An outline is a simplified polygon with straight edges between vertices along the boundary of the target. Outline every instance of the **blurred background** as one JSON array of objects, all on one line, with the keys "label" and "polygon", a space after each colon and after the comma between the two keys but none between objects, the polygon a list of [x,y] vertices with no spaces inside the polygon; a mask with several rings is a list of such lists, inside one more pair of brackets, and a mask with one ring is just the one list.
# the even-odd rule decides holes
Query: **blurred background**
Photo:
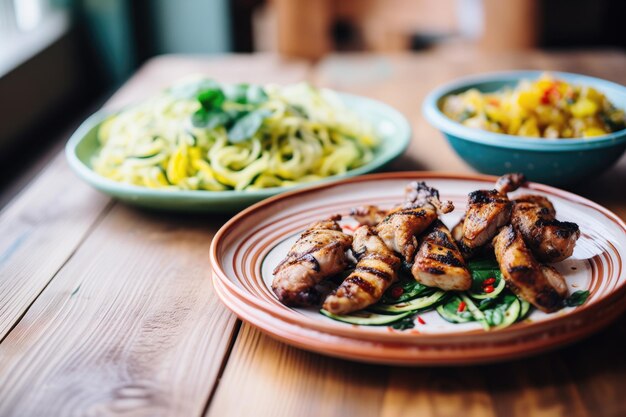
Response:
[{"label": "blurred background", "polygon": [[29,167],[29,163],[55,146],[60,147],[77,124],[100,106],[110,93],[147,60],[161,54],[273,53],[285,58],[317,61],[332,53],[363,52],[390,54],[401,52],[462,53],[471,50],[496,52],[533,48],[551,49],[598,48],[626,49],[626,35],[621,22],[626,11],[626,0],[270,0],[0,0],[0,161],[0,188]]}]

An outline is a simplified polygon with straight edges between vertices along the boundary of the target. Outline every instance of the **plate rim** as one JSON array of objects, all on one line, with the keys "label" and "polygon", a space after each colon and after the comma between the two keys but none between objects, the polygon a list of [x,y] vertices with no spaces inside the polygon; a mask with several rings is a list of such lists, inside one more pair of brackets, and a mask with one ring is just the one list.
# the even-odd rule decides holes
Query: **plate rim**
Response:
[{"label": "plate rim", "polygon": [[[209,256],[213,274],[220,278],[227,288],[248,304],[282,320],[327,333],[344,335],[348,337],[356,337],[351,326],[340,327],[329,323],[319,322],[312,323],[311,326],[305,325],[295,316],[287,311],[277,310],[266,304],[267,302],[249,294],[231,282],[218,261],[218,252],[221,242],[228,231],[244,218],[268,206],[301,194],[314,193],[329,188],[352,183],[393,179],[397,180],[402,179],[410,180],[421,179],[444,179],[472,181],[494,182],[497,177],[479,174],[463,174],[433,171],[406,171],[398,172],[371,174],[318,185],[308,188],[295,190],[266,199],[244,210],[232,218],[220,228],[212,240]],[[478,332],[468,331],[455,333],[414,335],[415,342],[430,340],[440,340],[444,343],[454,339],[461,339],[478,335],[490,335],[499,338],[513,337],[517,333],[522,333],[530,329],[534,332],[541,332],[552,327],[561,326],[601,309],[626,295],[626,279],[612,291],[590,305],[583,305],[566,314],[554,317],[538,322],[524,324],[491,332]],[[614,213],[600,205],[579,195],[547,185],[530,182],[527,186],[533,190],[542,191],[594,209],[619,226],[626,234],[626,223]],[[371,335],[371,340],[398,340],[398,335],[377,333]],[[406,334],[402,339],[407,340]]]},{"label": "plate rim", "polygon": [[[464,350],[456,356],[450,353],[455,351],[441,352],[425,357],[424,352],[429,352],[430,348],[410,343],[399,344],[387,341],[373,341],[321,332],[291,323],[284,322],[270,314],[267,319],[251,313],[245,309],[237,309],[231,305],[237,302],[228,299],[228,291],[213,275],[212,280],[217,295],[226,307],[232,311],[240,319],[273,338],[298,348],[317,353],[358,362],[403,366],[439,366],[472,365],[502,362],[532,356],[566,346],[601,330],[621,315],[621,310],[601,321],[597,321],[591,326],[583,326],[576,332],[565,333],[542,341],[538,346],[535,340],[518,342],[513,350],[510,344],[490,348],[499,355],[494,357],[493,353],[487,353],[484,349],[473,347]],[[298,331],[306,333],[321,333],[340,340],[342,344],[349,343],[354,344],[338,350],[343,345],[322,341],[318,338],[309,337],[313,343],[304,341]],[[377,349],[388,347],[395,350],[386,354],[376,353]],[[271,319],[278,323],[268,323]]]}]

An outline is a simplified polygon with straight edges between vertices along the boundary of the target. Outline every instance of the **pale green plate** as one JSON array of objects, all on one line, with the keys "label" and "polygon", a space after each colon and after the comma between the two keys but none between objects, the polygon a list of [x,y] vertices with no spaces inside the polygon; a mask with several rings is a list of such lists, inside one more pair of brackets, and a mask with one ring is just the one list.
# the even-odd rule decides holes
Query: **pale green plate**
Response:
[{"label": "pale green plate", "polygon": [[[279,187],[249,191],[158,190],[121,183],[110,180],[94,172],[91,168],[91,160],[98,153],[100,145],[97,139],[97,132],[101,123],[110,113],[101,110],[86,120],[71,137],[66,146],[66,156],[71,167],[81,178],[100,191],[127,203],[152,209],[184,211],[227,212],[237,211],[261,200],[296,187]],[[346,94],[337,93],[348,108],[373,124],[381,142],[376,150],[374,159],[368,164],[340,175],[336,175],[320,181],[297,186],[304,187],[322,182],[334,181],[371,172],[379,169],[402,154],[408,146],[411,136],[411,128],[405,117],[395,109],[383,103],[366,98]]]}]

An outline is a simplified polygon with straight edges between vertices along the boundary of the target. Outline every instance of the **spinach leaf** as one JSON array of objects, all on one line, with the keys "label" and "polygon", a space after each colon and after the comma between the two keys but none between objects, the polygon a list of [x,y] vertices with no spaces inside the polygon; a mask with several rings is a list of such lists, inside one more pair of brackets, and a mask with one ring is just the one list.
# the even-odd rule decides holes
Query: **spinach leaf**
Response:
[{"label": "spinach leaf", "polygon": [[271,111],[264,109],[258,109],[248,113],[235,122],[228,132],[229,141],[232,143],[238,143],[246,140],[252,137],[259,129],[267,116],[271,115]]},{"label": "spinach leaf", "polygon": [[415,326],[414,320],[412,316],[408,316],[392,324],[391,327],[398,330],[404,330],[414,328]]},{"label": "spinach leaf", "polygon": [[472,260],[468,262],[468,268],[473,271],[476,270],[499,270],[499,266],[496,260],[492,258],[484,258],[482,259]]},{"label": "spinach leaf", "polygon": [[590,294],[591,293],[587,290],[581,291],[583,290],[578,290],[571,294],[564,302],[565,306],[571,307],[575,306],[579,306],[585,303]]}]

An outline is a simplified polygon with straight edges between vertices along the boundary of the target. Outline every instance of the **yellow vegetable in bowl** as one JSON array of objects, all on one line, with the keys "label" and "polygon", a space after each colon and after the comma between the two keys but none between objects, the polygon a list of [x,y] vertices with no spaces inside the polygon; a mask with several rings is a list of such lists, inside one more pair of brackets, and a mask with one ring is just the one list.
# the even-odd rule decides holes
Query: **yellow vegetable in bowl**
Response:
[{"label": "yellow vegetable in bowl", "polygon": [[447,96],[444,100],[442,110],[448,117],[469,127],[518,136],[552,138],[574,138],[599,136],[626,128],[626,117],[624,111],[614,107],[604,94],[590,87],[573,85],[554,78],[547,73],[535,81],[522,80],[515,88],[509,88],[490,93],[483,93],[476,89],[471,89],[460,94]]}]

